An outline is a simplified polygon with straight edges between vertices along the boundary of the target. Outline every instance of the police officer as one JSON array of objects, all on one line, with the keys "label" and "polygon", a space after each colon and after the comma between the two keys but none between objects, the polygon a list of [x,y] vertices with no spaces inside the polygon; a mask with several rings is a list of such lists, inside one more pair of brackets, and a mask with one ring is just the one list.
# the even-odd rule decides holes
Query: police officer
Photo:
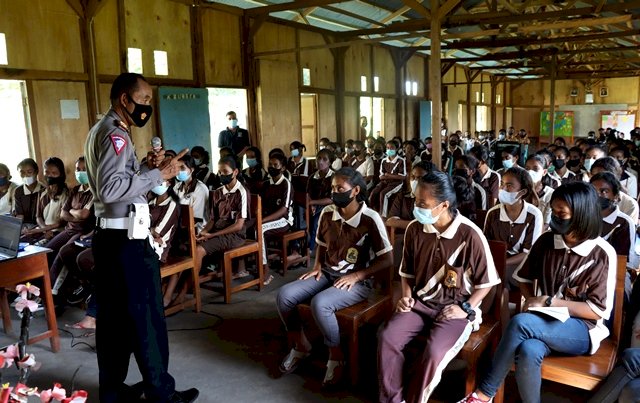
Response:
[{"label": "police officer", "polygon": [[[111,110],[90,130],[85,147],[86,165],[98,223],[93,242],[97,288],[97,320],[96,339],[99,373],[99,393],[101,402],[136,402],[144,392],[145,401],[166,403],[194,402],[199,393],[196,388],[181,392],[175,391],[175,381],[168,371],[168,337],[163,308],[158,259],[147,239],[128,239],[128,217],[132,203],[146,203],[146,193],[178,173],[178,160],[189,151],[184,150],[174,158],[164,160],[164,151],[148,154],[149,166],[140,166],[131,137],[130,126],[142,127],[148,122],[152,113],[152,88],[140,74],[124,73],[117,77],[110,90]],[[135,389],[125,385],[131,352],[135,357],[144,380]]]}]

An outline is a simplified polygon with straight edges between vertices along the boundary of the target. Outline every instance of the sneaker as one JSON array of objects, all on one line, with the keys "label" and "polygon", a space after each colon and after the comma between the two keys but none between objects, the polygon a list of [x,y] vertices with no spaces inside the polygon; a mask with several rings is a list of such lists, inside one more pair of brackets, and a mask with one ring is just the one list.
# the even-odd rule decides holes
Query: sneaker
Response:
[{"label": "sneaker", "polygon": [[282,374],[288,374],[296,370],[299,365],[301,361],[310,356],[310,352],[302,352],[292,348],[286,357],[284,358],[279,367]]},{"label": "sneaker", "polygon": [[86,289],[81,285],[80,285],[68,296],[67,301],[68,304],[73,305],[77,304],[83,301],[87,298],[89,291]]},{"label": "sneaker", "polygon": [[487,401],[483,400],[482,401],[474,391],[473,393],[467,396],[463,399],[458,402],[459,403],[490,403],[493,401],[493,397]]},{"label": "sneaker", "polygon": [[197,388],[193,388],[183,391],[175,391],[169,399],[169,403],[192,403],[199,397],[199,392]]},{"label": "sneaker", "polygon": [[335,386],[342,382],[344,377],[345,363],[344,361],[328,360],[327,365],[327,369],[325,373],[325,376],[322,382],[322,387],[330,387]]}]

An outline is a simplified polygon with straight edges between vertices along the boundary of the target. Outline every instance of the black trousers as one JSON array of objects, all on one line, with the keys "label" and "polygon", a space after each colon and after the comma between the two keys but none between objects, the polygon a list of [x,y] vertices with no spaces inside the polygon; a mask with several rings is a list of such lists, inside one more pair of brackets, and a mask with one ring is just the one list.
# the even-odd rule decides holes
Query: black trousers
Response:
[{"label": "black trousers", "polygon": [[93,239],[93,251],[95,262],[97,309],[96,343],[99,372],[99,389],[100,401],[104,403],[130,402],[132,397],[126,395],[128,388],[124,383],[127,375],[131,353],[133,353],[143,378],[145,396],[151,402],[166,402],[175,390],[175,381],[168,371],[169,352],[167,331],[163,308],[159,269],[159,261],[148,240],[129,240],[125,230],[111,230],[97,229]]}]

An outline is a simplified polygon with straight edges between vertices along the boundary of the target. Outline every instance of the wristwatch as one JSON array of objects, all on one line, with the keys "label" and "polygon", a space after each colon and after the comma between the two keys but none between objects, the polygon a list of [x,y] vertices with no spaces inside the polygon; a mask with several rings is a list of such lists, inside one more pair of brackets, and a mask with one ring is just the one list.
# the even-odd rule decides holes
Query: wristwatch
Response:
[{"label": "wristwatch", "polygon": [[550,307],[552,304],[553,296],[549,296],[545,301],[545,305],[546,307]]},{"label": "wristwatch", "polygon": [[468,301],[465,301],[460,304],[461,309],[466,313],[467,313],[467,319],[472,322],[475,320],[476,312],[473,308]]}]

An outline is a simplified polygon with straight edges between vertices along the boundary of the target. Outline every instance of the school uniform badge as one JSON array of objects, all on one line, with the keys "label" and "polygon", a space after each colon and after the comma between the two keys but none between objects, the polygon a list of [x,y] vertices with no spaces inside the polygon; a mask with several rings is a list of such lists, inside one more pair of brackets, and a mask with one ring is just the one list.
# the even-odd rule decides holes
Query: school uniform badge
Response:
[{"label": "school uniform badge", "polygon": [[353,248],[349,248],[347,252],[346,259],[345,259],[348,263],[355,264],[357,261],[359,253],[357,249],[352,247]]},{"label": "school uniform badge", "polygon": [[110,136],[116,155],[119,155],[126,146],[127,142],[127,140],[123,137],[119,135],[114,134]]},{"label": "school uniform badge", "polygon": [[456,288],[457,286],[457,273],[453,270],[448,270],[445,277],[444,281],[444,285],[448,288]]}]

